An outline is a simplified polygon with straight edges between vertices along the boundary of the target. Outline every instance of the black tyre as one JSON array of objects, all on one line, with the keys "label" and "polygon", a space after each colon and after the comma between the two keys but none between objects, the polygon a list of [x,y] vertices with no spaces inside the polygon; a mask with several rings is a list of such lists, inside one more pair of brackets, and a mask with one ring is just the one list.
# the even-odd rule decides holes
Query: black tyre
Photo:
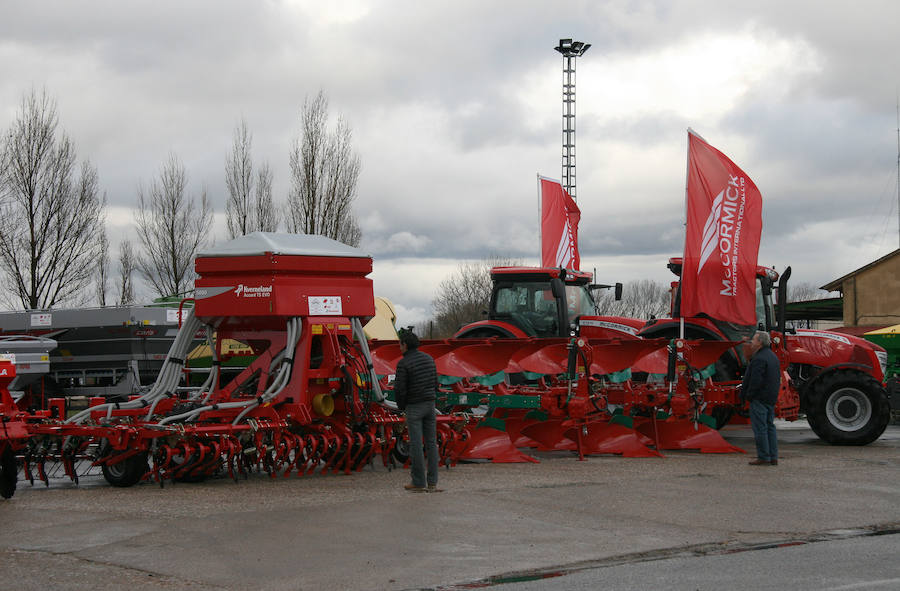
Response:
[{"label": "black tyre", "polygon": [[140,453],[129,457],[122,461],[111,465],[104,464],[102,467],[102,473],[107,482],[113,486],[120,487],[128,487],[132,486],[140,481],[148,470],[147,453]]},{"label": "black tyre", "polygon": [[398,465],[403,466],[409,459],[409,442],[401,437],[398,437],[395,445],[390,452],[390,456]]},{"label": "black tyre", "polygon": [[18,470],[15,455],[9,445],[5,445],[0,456],[0,497],[7,499],[12,497],[16,489],[17,479],[17,472]]},{"label": "black tyre", "polygon": [[890,406],[884,389],[873,377],[858,371],[838,371],[823,377],[812,385],[807,404],[807,419],[812,429],[822,440],[835,445],[866,445],[879,438],[886,428],[890,419]]}]

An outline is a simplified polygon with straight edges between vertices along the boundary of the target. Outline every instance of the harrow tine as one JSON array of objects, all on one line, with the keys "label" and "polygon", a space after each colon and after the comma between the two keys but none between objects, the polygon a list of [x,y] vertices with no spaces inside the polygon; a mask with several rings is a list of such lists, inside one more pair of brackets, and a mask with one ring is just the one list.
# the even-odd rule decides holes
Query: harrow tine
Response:
[{"label": "harrow tine", "polygon": [[314,465],[318,456],[318,445],[320,441],[317,434],[310,434],[306,439],[308,452],[305,455],[305,460],[303,464],[298,466],[298,476],[302,476],[311,473]]},{"label": "harrow tine", "polygon": [[284,478],[288,478],[296,466],[303,453],[305,444],[300,436],[292,433],[287,433],[284,435],[292,440],[293,457],[284,471],[283,476]]},{"label": "harrow tine", "polygon": [[40,480],[43,481],[46,487],[49,487],[49,479],[45,469],[46,455],[41,455],[37,462],[38,475]]},{"label": "harrow tine", "polygon": [[209,447],[210,450],[208,456],[209,458],[206,465],[202,466],[201,474],[212,475],[221,462],[223,450],[221,445],[216,440],[209,440]]},{"label": "harrow tine", "polygon": [[233,479],[236,483],[238,482],[237,473],[235,466],[236,448],[235,443],[231,437],[226,437],[223,444],[227,454],[225,462],[226,462],[227,472],[228,476]]},{"label": "harrow tine", "polygon": [[327,434],[326,437],[327,442],[323,449],[322,462],[324,465],[319,474],[326,474],[329,469],[336,458],[340,447],[336,436],[332,434]]},{"label": "harrow tine", "polygon": [[174,469],[173,480],[176,478],[184,478],[191,464],[192,446],[187,442],[181,442],[180,446],[183,450],[182,456],[184,460],[181,465]]},{"label": "harrow tine", "polygon": [[31,471],[30,464],[30,454],[26,453],[23,460],[23,468],[24,474],[26,478],[30,483],[32,487],[34,484],[34,478]]},{"label": "harrow tine", "polygon": [[438,445],[439,453],[439,465],[442,464],[448,467],[451,466],[452,459],[451,455],[456,443],[456,434],[453,430],[442,425],[440,425],[437,430],[439,437]]},{"label": "harrow tine", "polygon": [[357,448],[356,452],[352,456],[347,467],[346,474],[350,474],[351,470],[358,471],[356,467],[357,465],[357,461],[360,456],[365,450],[365,440],[360,433],[355,433],[351,435],[356,440],[355,444]]},{"label": "harrow tine", "polygon": [[336,457],[333,468],[333,473],[336,474],[340,473],[342,469],[347,470],[349,462],[349,457],[352,450],[352,445],[350,437],[346,434],[338,434],[339,450],[344,452],[340,454],[340,458]]},{"label": "harrow tine", "polygon": [[351,471],[351,468],[354,455],[353,450],[356,439],[353,433],[348,433],[343,435],[343,437],[346,442],[347,449],[342,462],[344,467],[343,470],[345,475],[349,475]]}]

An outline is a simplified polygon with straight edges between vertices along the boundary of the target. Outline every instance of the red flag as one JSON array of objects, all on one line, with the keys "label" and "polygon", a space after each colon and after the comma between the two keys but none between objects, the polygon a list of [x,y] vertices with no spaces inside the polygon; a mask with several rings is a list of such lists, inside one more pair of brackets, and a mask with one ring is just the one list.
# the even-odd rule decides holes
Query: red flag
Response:
[{"label": "red flag", "polygon": [[762,201],[760,192],[751,179],[726,156],[689,130],[687,194],[686,201],[687,226],[681,280],[681,316],[688,317],[703,313],[713,318],[746,326],[756,324],[755,291],[757,260],[762,224]]},{"label": "red flag", "polygon": [[580,266],[580,257],[578,252],[577,239],[578,225],[580,218],[580,211],[575,202],[568,194],[559,182],[539,176],[541,191],[541,229],[542,267],[563,267],[577,270]]}]

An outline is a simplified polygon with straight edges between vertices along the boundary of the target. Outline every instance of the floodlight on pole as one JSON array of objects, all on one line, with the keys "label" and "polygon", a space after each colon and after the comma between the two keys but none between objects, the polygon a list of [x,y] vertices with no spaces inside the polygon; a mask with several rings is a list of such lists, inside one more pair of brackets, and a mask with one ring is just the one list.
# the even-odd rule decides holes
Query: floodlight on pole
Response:
[{"label": "floodlight on pole", "polygon": [[575,58],[582,56],[591,45],[570,39],[560,39],[558,47],[553,48],[563,56],[563,86],[562,95],[563,105],[562,116],[563,120],[562,139],[562,182],[563,186],[572,198],[576,199],[575,156]]}]

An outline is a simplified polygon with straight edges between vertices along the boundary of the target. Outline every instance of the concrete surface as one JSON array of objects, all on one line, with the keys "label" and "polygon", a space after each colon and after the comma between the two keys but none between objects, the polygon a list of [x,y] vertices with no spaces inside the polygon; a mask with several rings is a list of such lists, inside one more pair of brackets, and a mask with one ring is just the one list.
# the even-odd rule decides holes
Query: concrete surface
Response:
[{"label": "concrete surface", "polygon": [[[541,464],[465,464],[441,472],[442,494],[412,494],[402,490],[409,473],[377,467],[353,475],[276,478],[258,474],[238,484],[223,478],[198,484],[142,485],[123,490],[104,485],[101,477],[77,486],[60,481],[47,488],[20,483],[15,498],[0,503],[0,570],[16,589],[248,589],[401,589],[463,586],[504,574],[555,568],[695,546],[726,549],[803,538],[839,529],[900,527],[900,427],[892,425],[881,439],[867,447],[834,447],[821,443],[804,424],[779,423],[781,459],[779,467],[748,467],[753,455],[668,452],[665,458],[632,459],[597,457],[581,462],[566,453],[540,454]],[[730,442],[747,450],[754,448],[749,427],[727,427],[724,433]]]}]

